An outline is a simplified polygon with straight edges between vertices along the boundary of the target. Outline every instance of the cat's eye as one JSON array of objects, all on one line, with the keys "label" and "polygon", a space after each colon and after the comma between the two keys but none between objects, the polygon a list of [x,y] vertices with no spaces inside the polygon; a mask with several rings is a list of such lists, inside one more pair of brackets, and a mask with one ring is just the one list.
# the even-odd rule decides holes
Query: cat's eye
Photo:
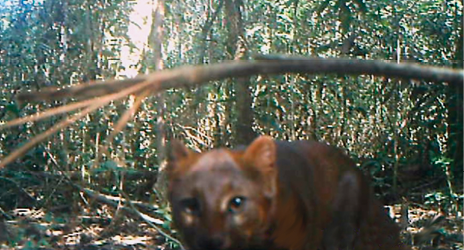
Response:
[{"label": "cat's eye", "polygon": [[229,201],[228,208],[229,212],[233,213],[237,213],[241,212],[245,204],[246,200],[246,198],[245,197],[237,196],[235,197],[234,197]]},{"label": "cat's eye", "polygon": [[182,211],[183,211],[188,214],[198,214],[200,211],[200,206],[199,201],[195,198],[185,198],[180,201]]}]

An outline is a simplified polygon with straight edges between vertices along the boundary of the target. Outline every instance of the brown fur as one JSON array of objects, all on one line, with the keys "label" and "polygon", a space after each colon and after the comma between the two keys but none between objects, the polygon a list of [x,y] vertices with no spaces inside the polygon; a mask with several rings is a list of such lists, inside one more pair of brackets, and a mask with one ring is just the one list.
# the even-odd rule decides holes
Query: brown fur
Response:
[{"label": "brown fur", "polygon": [[234,151],[226,149],[217,149],[201,154],[190,151],[178,142],[173,142],[171,154],[172,158],[168,165],[169,183],[169,197],[172,208],[174,222],[188,249],[199,250],[278,249],[297,250],[337,250],[341,249],[368,250],[407,249],[400,243],[398,230],[381,205],[375,198],[365,178],[349,158],[336,149],[321,143],[304,141],[290,142],[279,142],[265,136],[257,138],[246,150]]}]

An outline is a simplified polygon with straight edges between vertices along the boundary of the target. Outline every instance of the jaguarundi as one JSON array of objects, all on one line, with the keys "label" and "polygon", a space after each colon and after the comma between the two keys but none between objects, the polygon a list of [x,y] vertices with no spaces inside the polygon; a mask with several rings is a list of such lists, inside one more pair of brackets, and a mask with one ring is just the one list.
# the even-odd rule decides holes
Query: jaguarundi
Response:
[{"label": "jaguarundi", "polygon": [[216,149],[203,153],[197,153],[188,149],[178,141],[172,141],[171,146],[170,159],[167,169],[169,184],[168,192],[173,214],[173,222],[188,250],[249,250],[253,249],[284,250],[389,250],[409,249],[400,241],[398,228],[385,211],[380,202],[376,200],[367,180],[351,159],[339,150],[323,143],[307,141],[297,141],[293,142],[275,141],[269,136],[261,136],[253,141],[248,147],[240,150]]}]

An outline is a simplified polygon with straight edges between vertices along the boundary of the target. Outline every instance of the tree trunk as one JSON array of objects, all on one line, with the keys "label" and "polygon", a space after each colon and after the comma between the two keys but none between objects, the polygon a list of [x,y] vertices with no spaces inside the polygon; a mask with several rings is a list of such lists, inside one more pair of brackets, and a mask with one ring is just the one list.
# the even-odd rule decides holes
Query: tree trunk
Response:
[{"label": "tree trunk", "polygon": [[[165,11],[164,6],[164,1],[157,1],[156,8],[152,14],[152,18],[153,22],[148,40],[149,46],[152,49],[153,55],[146,64],[150,65],[150,60],[154,67],[154,71],[159,71],[164,68],[164,64],[162,58],[163,27]],[[157,108],[157,117],[156,138],[157,156],[158,164],[162,167],[165,163],[165,143],[166,139],[164,115],[165,111],[165,102],[163,94],[159,94],[156,98]]]},{"label": "tree trunk", "polygon": [[[250,89],[250,77],[242,77],[237,79],[236,78],[235,90],[237,118],[234,128],[235,132],[234,141],[234,145],[245,145],[250,143],[256,136],[256,135],[252,128],[253,122],[252,99],[252,95]],[[245,39],[241,13],[240,12],[242,1],[236,0],[225,0],[225,13],[227,28],[229,33],[229,37],[227,47],[230,56],[235,60],[246,59],[248,56],[248,50]]]},{"label": "tree trunk", "polygon": [[[448,133],[449,137],[448,144],[448,157],[453,160],[452,169],[456,180],[462,180],[463,160],[463,89],[463,84],[455,84],[449,86],[449,89],[447,97],[448,119]],[[459,38],[457,39],[455,61],[454,68],[463,69],[463,45],[464,41],[463,36],[463,23],[461,18],[460,23],[460,27]]]}]

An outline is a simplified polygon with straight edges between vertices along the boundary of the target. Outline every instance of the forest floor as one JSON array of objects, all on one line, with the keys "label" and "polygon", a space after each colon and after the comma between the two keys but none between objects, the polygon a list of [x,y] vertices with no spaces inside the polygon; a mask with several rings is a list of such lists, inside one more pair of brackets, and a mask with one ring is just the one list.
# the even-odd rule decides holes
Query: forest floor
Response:
[{"label": "forest floor", "polygon": [[[180,249],[175,243],[169,241],[153,227],[139,219],[129,218],[121,213],[110,215],[114,209],[101,205],[98,209],[87,209],[79,212],[83,215],[73,217],[73,215],[56,213],[52,215],[42,210],[18,209],[14,212],[14,217],[9,220],[0,221],[0,249],[68,249],[72,250],[113,249],[150,249],[161,250]],[[403,239],[411,245],[413,238],[416,244],[413,249],[435,250],[448,249],[463,249],[463,221],[462,212],[458,217],[449,215],[443,216],[434,222],[430,222],[441,213],[432,209],[426,209],[421,205],[409,205],[407,210],[409,221],[402,233]],[[400,216],[405,206],[395,205],[387,207],[401,225]],[[420,228],[428,226],[428,233]]]}]

